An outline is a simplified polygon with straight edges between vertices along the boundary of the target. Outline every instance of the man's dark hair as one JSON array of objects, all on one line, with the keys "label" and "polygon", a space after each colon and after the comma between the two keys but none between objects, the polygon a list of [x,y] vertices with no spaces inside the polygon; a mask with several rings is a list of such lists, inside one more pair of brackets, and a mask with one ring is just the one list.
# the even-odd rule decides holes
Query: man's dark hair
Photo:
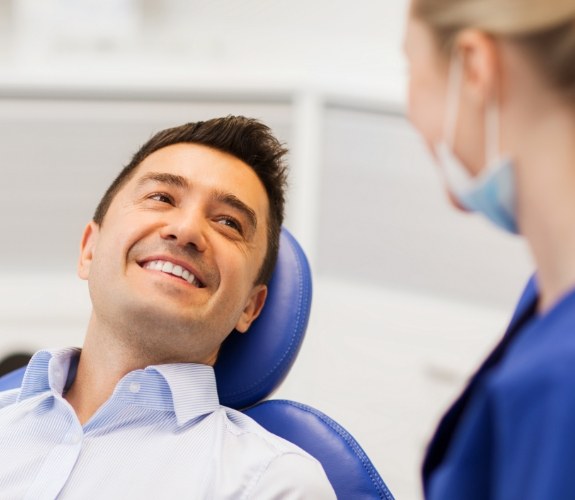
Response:
[{"label": "man's dark hair", "polygon": [[228,116],[183,125],[158,132],[136,152],[129,164],[123,169],[107,190],[97,207],[93,219],[97,224],[101,225],[112,201],[116,194],[131,177],[144,159],[159,149],[179,143],[188,143],[204,145],[236,157],[252,168],[264,186],[269,200],[268,229],[267,233],[268,245],[266,254],[256,282],[267,284],[275,267],[279,246],[279,236],[284,217],[285,193],[287,182],[287,169],[282,158],[288,151],[272,134],[270,128],[257,120],[240,116]]}]

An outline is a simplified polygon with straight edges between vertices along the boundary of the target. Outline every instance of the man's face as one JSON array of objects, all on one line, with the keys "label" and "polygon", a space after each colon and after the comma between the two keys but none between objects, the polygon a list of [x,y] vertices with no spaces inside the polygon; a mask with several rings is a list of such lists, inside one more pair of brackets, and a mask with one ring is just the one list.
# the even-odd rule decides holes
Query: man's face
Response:
[{"label": "man's face", "polygon": [[88,280],[94,311],[92,320],[97,328],[120,335],[121,340],[163,361],[188,361],[212,364],[221,343],[232,330],[246,331],[263,306],[267,291],[265,285],[254,285],[267,249],[268,199],[263,185],[250,167],[235,157],[204,146],[192,144],[177,144],[156,151],[144,160],[113,200],[101,226],[90,222],[84,235],[79,266],[79,277]]}]

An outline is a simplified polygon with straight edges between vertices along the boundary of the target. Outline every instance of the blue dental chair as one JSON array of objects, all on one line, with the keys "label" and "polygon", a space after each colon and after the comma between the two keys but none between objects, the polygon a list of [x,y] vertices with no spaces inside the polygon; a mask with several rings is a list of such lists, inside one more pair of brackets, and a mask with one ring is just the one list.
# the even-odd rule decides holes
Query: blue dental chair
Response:
[{"label": "blue dental chair", "polygon": [[[346,430],[325,414],[307,405],[285,400],[265,400],[281,384],[294,362],[303,340],[309,318],[312,294],[310,269],[306,258],[299,244],[287,230],[282,229],[278,262],[270,283],[266,304],[261,314],[246,334],[232,333],[222,346],[215,368],[219,397],[222,405],[241,410],[271,432],[299,446],[320,461],[339,499],[346,500],[380,499],[393,500],[392,495],[362,448]],[[24,371],[23,367],[0,378],[0,391],[20,386]]]}]

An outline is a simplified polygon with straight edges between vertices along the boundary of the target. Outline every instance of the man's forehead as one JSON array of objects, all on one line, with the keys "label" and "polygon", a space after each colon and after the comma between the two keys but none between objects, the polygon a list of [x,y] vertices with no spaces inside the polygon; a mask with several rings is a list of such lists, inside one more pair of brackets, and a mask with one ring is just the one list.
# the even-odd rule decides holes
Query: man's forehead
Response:
[{"label": "man's forehead", "polygon": [[136,167],[134,177],[141,177],[151,170],[160,172],[161,171],[176,173],[191,181],[193,177],[205,178],[208,174],[221,174],[218,180],[223,183],[227,178],[240,177],[250,178],[256,183],[262,184],[260,179],[252,168],[242,160],[228,153],[204,145],[192,143],[179,143],[158,149],[149,155]]}]

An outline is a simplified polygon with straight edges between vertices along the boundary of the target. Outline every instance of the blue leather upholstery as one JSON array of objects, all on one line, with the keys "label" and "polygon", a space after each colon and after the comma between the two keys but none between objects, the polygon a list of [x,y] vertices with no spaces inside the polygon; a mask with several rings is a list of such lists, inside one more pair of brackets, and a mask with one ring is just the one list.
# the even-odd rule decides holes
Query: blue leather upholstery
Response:
[{"label": "blue leather upholstery", "polygon": [[289,232],[284,227],[280,237],[280,248],[277,264],[268,287],[268,294],[265,306],[260,315],[244,335],[234,331],[222,345],[215,368],[218,391],[221,403],[226,406],[238,409],[246,408],[269,396],[282,382],[294,362],[301,345],[307,326],[310,312],[312,291],[311,272],[306,258],[300,246]]},{"label": "blue leather upholstery", "polygon": [[380,499],[393,500],[393,496],[360,445],[343,427],[323,413],[309,406],[286,400],[271,400],[260,403],[244,412],[269,431],[299,446],[320,461],[339,499],[350,499],[357,500]]},{"label": "blue leather upholstery", "polygon": [[309,319],[312,292],[311,273],[305,254],[297,242],[287,230],[282,229],[278,262],[268,289],[268,297],[261,315],[245,334],[233,333],[223,345],[215,367],[220,400],[224,405],[241,409],[265,428],[302,448],[320,461],[339,499],[350,500],[384,499],[393,500],[392,495],[362,448],[346,430],[326,415],[306,405],[284,400],[264,400],[278,387],[291,367],[302,343]]},{"label": "blue leather upholstery", "polygon": [[[268,288],[268,297],[261,315],[245,334],[232,333],[222,346],[215,368],[220,400],[223,405],[241,409],[265,428],[302,448],[320,461],[339,499],[348,500],[379,499],[392,500],[393,497],[366,454],[352,436],[341,426],[321,412],[303,404],[282,400],[263,401],[280,385],[291,367],[301,346],[309,319],[312,291],[310,270],[306,257],[298,243],[287,230],[282,229],[278,262]],[[19,387],[25,370],[20,369],[0,378],[0,390]]]},{"label": "blue leather upholstery", "polygon": [[20,387],[25,370],[25,366],[9,373],[5,375],[0,378],[0,391],[11,389],[15,388]]}]

